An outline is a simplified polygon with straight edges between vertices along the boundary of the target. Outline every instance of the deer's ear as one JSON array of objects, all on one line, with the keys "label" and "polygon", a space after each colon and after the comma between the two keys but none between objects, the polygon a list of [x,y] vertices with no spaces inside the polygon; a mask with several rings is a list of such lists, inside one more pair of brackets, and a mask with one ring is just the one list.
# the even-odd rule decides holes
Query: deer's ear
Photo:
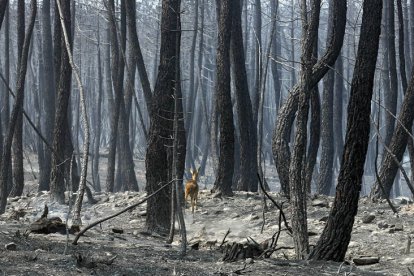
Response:
[{"label": "deer's ear", "polygon": [[193,174],[194,173],[192,168],[190,168],[190,173]]}]

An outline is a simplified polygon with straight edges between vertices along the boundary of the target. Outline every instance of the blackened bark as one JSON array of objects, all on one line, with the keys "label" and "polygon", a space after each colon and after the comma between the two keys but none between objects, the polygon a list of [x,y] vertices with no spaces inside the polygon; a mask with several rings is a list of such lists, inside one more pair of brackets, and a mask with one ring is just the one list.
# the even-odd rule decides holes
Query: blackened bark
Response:
[{"label": "blackened bark", "polygon": [[[53,141],[53,127],[55,112],[55,72],[53,69],[53,52],[51,28],[50,9],[50,0],[44,0],[41,11],[42,17],[42,49],[44,77],[41,91],[45,94],[43,98],[45,112],[47,115],[44,119],[44,125],[43,130],[47,141]],[[51,167],[51,151],[48,148],[44,153],[44,163],[43,170],[40,171],[39,182],[39,191],[49,190],[49,186]]]},{"label": "blackened bark", "polygon": [[[155,84],[153,97],[158,100],[152,102],[151,112],[151,119],[148,145],[146,155],[146,192],[150,194],[169,181],[171,174],[171,148],[167,145],[172,145],[170,137],[172,137],[174,101],[173,97],[176,84],[176,72],[178,59],[176,45],[177,35],[180,35],[177,31],[180,20],[180,0],[162,0],[161,32],[160,62],[156,84]],[[170,218],[171,204],[170,206],[171,189],[166,189],[147,201],[147,208],[146,226],[149,231],[167,233],[170,226]]]},{"label": "blackened bark", "polygon": [[[334,83],[335,77],[334,72],[331,68],[324,77],[323,86],[322,118],[321,128],[322,130],[321,136],[322,140],[321,146],[321,151],[320,172],[317,187],[317,193],[320,194],[329,195],[333,182],[333,166],[334,150],[333,115]],[[332,17],[330,17],[328,23],[328,35],[330,35],[332,31]],[[329,6],[331,10],[334,2],[330,1]],[[332,12],[330,12],[330,16],[332,16]]]},{"label": "blackened bark", "polygon": [[336,112],[333,112],[334,138],[335,156],[334,163],[336,168],[336,164],[340,164],[342,156],[343,148],[344,144],[343,139],[343,125],[342,121],[343,113],[343,98],[344,82],[343,78],[344,74],[343,65],[343,60],[341,54],[340,54],[337,59],[335,66],[335,70],[338,74],[335,74],[334,87],[334,93],[333,110]]},{"label": "blackened bark", "polygon": [[[278,36],[277,27],[278,29],[277,20],[279,1],[277,0],[273,1],[270,1],[271,15],[272,20],[276,20],[276,31],[274,35],[271,39],[273,39],[272,50],[272,55],[273,59],[277,59],[281,54],[281,45],[280,36]],[[281,76],[280,69],[280,65],[273,60],[271,63],[271,67],[273,80],[273,84],[276,110],[275,109],[276,115],[279,109],[281,94],[281,85],[280,74]]]},{"label": "blackened bark", "polygon": [[238,120],[240,135],[240,166],[238,178],[237,189],[243,191],[254,190],[252,184],[257,182],[257,159],[255,158],[256,146],[255,140],[256,134],[256,128],[253,121],[252,105],[248,88],[247,76],[246,72],[241,20],[241,3],[237,0],[232,7],[232,20],[231,43],[232,74],[235,83],[236,109]]},{"label": "blackened bark", "polygon": [[390,85],[390,89],[389,93],[385,94],[385,106],[388,110],[385,114],[385,132],[384,143],[387,147],[391,140],[394,131],[395,123],[395,117],[397,109],[398,89],[398,80],[396,66],[395,30],[394,23],[395,18],[394,13],[394,1],[389,1],[385,0],[386,5],[387,19],[387,39],[388,55],[389,65]]},{"label": "blackened bark", "polygon": [[6,12],[6,8],[8,4],[8,0],[0,0],[0,28],[1,30],[2,23]]},{"label": "blackened bark", "polygon": [[11,152],[12,140],[14,133],[17,120],[19,113],[22,113],[23,108],[24,94],[24,87],[27,68],[27,63],[30,43],[35,21],[37,9],[37,5],[36,0],[31,0],[31,13],[30,20],[25,36],[21,58],[18,67],[18,73],[16,87],[16,94],[15,101],[11,115],[10,120],[9,128],[7,131],[7,135],[3,147],[2,157],[0,165],[0,214],[4,214],[7,202],[7,186],[9,173],[8,172],[9,166],[7,166],[7,160],[10,160]]},{"label": "blackened bark", "polygon": [[130,40],[131,50],[132,54],[136,60],[136,64],[138,71],[142,88],[148,112],[150,112],[152,103],[152,92],[146,68],[144,62],[138,37],[136,30],[135,13],[136,15],[135,6],[135,0],[126,0],[127,23],[128,25],[128,35]]},{"label": "blackened bark", "polygon": [[[399,25],[398,23],[399,29],[399,53],[400,69],[401,81],[403,92],[405,95],[407,88],[406,62],[406,58],[408,64],[411,64],[411,60],[410,56],[406,54],[408,38],[405,37],[405,32],[407,27],[404,23],[404,17],[401,0],[397,0],[398,19]],[[407,146],[407,150],[409,154],[410,160],[411,171],[414,171],[414,145],[412,137],[408,137]],[[412,125],[408,128],[410,131],[412,134]],[[411,72],[411,67],[408,71]]]},{"label": "blackened bark", "polygon": [[217,106],[216,110],[220,116],[219,122],[220,136],[220,145],[218,169],[216,179],[214,184],[213,191],[224,196],[232,196],[232,181],[234,169],[234,133],[233,114],[231,98],[230,75],[230,50],[231,28],[232,23],[231,12],[232,1],[228,0],[220,0],[220,7],[219,28],[218,37],[218,44],[216,61],[217,67],[217,72],[215,92],[217,99]]},{"label": "blackened bark", "polygon": [[261,36],[262,28],[262,17],[261,0],[254,0],[254,26],[253,39],[255,47],[254,50],[255,55],[254,56],[255,68],[254,66],[255,72],[254,80],[253,105],[253,120],[257,129],[258,118],[258,114],[260,98],[261,87],[262,67],[262,34]]},{"label": "blackened bark", "polygon": [[101,140],[101,130],[102,126],[101,117],[103,86],[103,78],[101,58],[101,54],[100,35],[99,20],[98,22],[97,39],[98,43],[97,48],[97,54],[98,84],[97,93],[98,93],[96,114],[95,127],[94,149],[93,150],[94,153],[93,158],[93,165],[92,172],[94,187],[95,191],[100,192],[101,190],[100,180],[99,173],[100,146]]},{"label": "blackened bark", "polygon": [[[299,85],[295,85],[289,95],[284,104],[279,111],[272,139],[272,151],[279,177],[283,194],[287,196],[289,195],[289,168],[288,164],[290,164],[290,147],[289,147],[291,131],[298,105]],[[312,73],[309,79],[309,84],[308,88],[312,89],[326,73],[329,69],[329,67],[333,66],[341,49],[345,32],[346,16],[346,11],[347,9],[345,1],[334,1],[333,10],[334,14],[333,18],[333,32],[329,40],[327,49],[323,56],[317,62],[312,69]]]},{"label": "blackened bark", "polygon": [[[53,137],[53,143],[52,145],[54,154],[52,156],[52,166],[50,186],[51,195],[51,199],[60,203],[64,203],[64,193],[65,189],[64,180],[65,166],[67,162],[65,159],[66,138],[69,130],[68,125],[68,107],[70,95],[71,79],[72,70],[69,61],[69,53],[66,51],[64,39],[61,33],[61,28],[59,28],[60,40],[57,42],[55,36],[55,43],[59,43],[60,47],[55,47],[55,48],[60,48],[61,56],[59,64],[60,69],[60,73],[56,74],[56,78],[59,78],[54,126]],[[70,0],[63,0],[61,3],[62,6],[63,18],[70,42],[71,40],[71,31]],[[60,24],[59,18],[55,18],[55,24],[61,25]],[[55,5],[55,14],[58,14],[58,9]],[[55,25],[55,31],[57,28]]]},{"label": "blackened bark", "polygon": [[306,190],[309,195],[311,192],[311,187],[314,170],[316,165],[319,147],[321,134],[321,106],[319,94],[319,90],[316,85],[310,92],[310,100],[311,114],[309,126],[310,133],[309,136],[309,141],[307,151],[306,160],[305,183]]},{"label": "blackened bark", "polygon": [[302,25],[302,43],[301,68],[299,88],[298,111],[296,118],[296,132],[294,142],[292,157],[289,168],[289,178],[290,196],[292,203],[292,227],[296,258],[303,259],[308,253],[309,247],[307,228],[306,194],[307,190],[306,179],[306,168],[305,163],[306,157],[307,135],[307,128],[309,104],[311,90],[310,85],[310,81],[312,70],[314,48],[317,42],[321,0],[315,0],[311,2],[311,16],[307,19],[307,8],[306,1],[302,1],[301,5]]},{"label": "blackened bark", "polygon": [[371,101],[373,89],[374,76],[379,44],[379,37],[381,29],[381,20],[382,0],[366,0],[363,4],[363,12],[361,30],[357,56],[351,88],[350,100],[348,107],[348,115],[347,130],[344,151],[338,181],[334,203],[322,234],[315,247],[309,255],[309,259],[343,261],[347,250],[350,239],[355,216],[357,213],[359,196],[360,192],[366,154],[369,140]]},{"label": "blackened bark", "polygon": [[[112,112],[110,122],[110,135],[109,142],[108,165],[108,172],[106,184],[106,189],[109,193],[114,191],[115,167],[115,160],[118,136],[118,126],[120,115],[121,103],[123,100],[122,94],[124,70],[124,60],[120,52],[121,43],[123,38],[121,36],[121,41],[118,40],[115,12],[115,7],[114,0],[110,0],[108,3],[108,14],[110,30],[111,54],[111,71],[113,87],[114,88],[115,100],[112,108]],[[126,1],[122,0],[121,4]],[[126,23],[124,20],[122,23]]]},{"label": "blackened bark", "polygon": [[[23,143],[22,139],[23,133],[23,121],[22,112],[20,111],[17,117],[17,119],[13,138],[12,149],[12,167],[13,187],[9,187],[11,188],[9,196],[15,197],[16,196],[20,196],[23,191],[24,181],[23,154]],[[23,47],[25,35],[25,0],[19,0],[17,3],[17,44],[18,64],[20,64],[22,56]]]},{"label": "blackened bark", "polygon": [[[3,128],[5,131],[9,128],[10,112],[10,97],[7,88],[10,84],[9,85],[10,77],[10,57],[9,53],[10,43],[10,34],[9,30],[10,26],[10,21],[9,8],[7,5],[3,8],[5,9],[4,40],[5,38],[4,45],[4,57],[3,72],[5,80],[4,86],[5,86],[4,92],[1,96],[0,112],[2,113],[2,120]],[[0,21],[0,28],[1,26],[1,19]]]}]

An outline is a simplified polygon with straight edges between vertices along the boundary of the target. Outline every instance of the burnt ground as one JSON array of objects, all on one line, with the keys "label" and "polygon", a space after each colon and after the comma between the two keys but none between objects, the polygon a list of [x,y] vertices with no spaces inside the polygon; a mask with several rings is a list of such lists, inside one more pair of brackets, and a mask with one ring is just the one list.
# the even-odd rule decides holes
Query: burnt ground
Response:
[{"label": "burnt ground", "polygon": [[[270,238],[278,229],[278,211],[269,201],[262,234],[263,217],[262,212],[263,203],[261,195],[250,193],[237,193],[231,198],[214,198],[206,189],[200,193],[199,205],[193,218],[189,209],[186,210],[186,224],[189,243],[187,256],[181,258],[178,238],[170,245],[165,243],[165,237],[150,235],[144,231],[145,215],[145,204],[91,229],[80,240],[77,246],[71,244],[74,235],[45,234],[24,233],[31,223],[41,216],[45,202],[49,204],[49,216],[59,216],[65,221],[69,206],[48,203],[49,197],[47,193],[29,194],[20,198],[13,198],[9,200],[7,212],[0,217],[0,269],[3,275],[313,275],[342,275],[351,271],[353,275],[410,275],[408,269],[414,270],[414,253],[406,253],[408,237],[414,233],[414,205],[400,199],[394,201],[399,210],[399,216],[394,215],[385,203],[372,203],[366,198],[360,199],[360,207],[346,259],[348,263],[294,261],[294,249],[285,249],[277,251],[268,259],[241,260],[230,263],[223,262],[219,246],[229,228],[230,232],[225,241],[244,243],[249,236],[259,243]],[[99,201],[96,205],[84,204],[82,219],[84,225],[116,212],[140,200],[145,194],[126,192],[113,194],[100,193],[94,195]],[[325,224],[324,219],[329,213],[329,207],[333,199],[325,196],[308,201],[308,219],[311,245],[315,244]],[[380,257],[380,261],[376,264],[356,267],[352,260],[360,256]],[[282,231],[278,246],[292,247],[292,240],[286,231]],[[10,243],[16,244],[15,250],[6,250],[5,246]],[[20,219],[16,217],[16,210],[26,210]],[[122,228],[123,234],[113,233],[112,228]],[[289,204],[284,204],[285,213],[289,218]],[[191,249],[191,245],[196,243],[200,245],[198,250]],[[372,222],[362,223],[371,214]],[[284,200],[272,192],[273,197],[279,201]]]}]

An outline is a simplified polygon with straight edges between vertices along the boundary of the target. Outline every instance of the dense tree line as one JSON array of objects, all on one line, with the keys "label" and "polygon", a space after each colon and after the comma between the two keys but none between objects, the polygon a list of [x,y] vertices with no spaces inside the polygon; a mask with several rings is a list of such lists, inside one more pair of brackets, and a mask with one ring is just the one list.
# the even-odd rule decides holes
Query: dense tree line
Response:
[{"label": "dense tree line", "polygon": [[[361,193],[370,195],[373,200],[412,194],[414,155],[412,128],[414,117],[414,80],[412,76],[414,37],[414,2],[405,0],[345,1],[332,0],[288,1],[269,0],[241,1],[219,0],[173,0],[151,1],[130,0],[78,1],[68,0],[16,1],[0,0],[0,214],[5,212],[8,198],[24,194],[27,171],[24,164],[34,156],[38,164],[38,191],[49,191],[51,200],[65,205],[65,192],[78,192],[78,218],[84,189],[90,203],[94,203],[93,192],[144,191],[151,194],[167,183],[175,183],[171,189],[166,189],[148,200],[146,224],[149,231],[167,233],[177,218],[185,230],[182,218],[182,184],[187,168],[199,168],[206,184],[217,197],[231,197],[235,191],[259,192],[258,175],[267,189],[280,191],[291,203],[293,239],[297,257],[340,261],[344,259]],[[317,245],[310,251],[308,241],[306,200],[309,194],[335,195],[335,201],[325,228]],[[144,161],[145,184],[140,182],[136,164]],[[379,152],[374,146],[376,138],[381,142]],[[376,177],[373,167],[380,167]],[[405,179],[399,178],[400,170]]]}]

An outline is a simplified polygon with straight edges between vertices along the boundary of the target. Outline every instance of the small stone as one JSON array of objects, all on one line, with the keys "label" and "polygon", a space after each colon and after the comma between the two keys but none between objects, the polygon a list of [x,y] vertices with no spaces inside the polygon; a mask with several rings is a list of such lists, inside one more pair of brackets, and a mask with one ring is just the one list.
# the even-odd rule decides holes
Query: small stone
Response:
[{"label": "small stone", "polygon": [[395,228],[390,228],[388,232],[392,234],[393,233],[395,232]]},{"label": "small stone", "polygon": [[114,228],[111,230],[115,233],[122,234],[124,233],[124,230],[120,228]]},{"label": "small stone", "polygon": [[329,205],[326,201],[318,199],[314,199],[316,200],[313,200],[311,205],[314,207],[328,207]]},{"label": "small stone", "polygon": [[260,219],[260,217],[258,215],[254,214],[253,213],[250,217],[250,219],[251,221]]},{"label": "small stone", "polygon": [[134,230],[133,233],[134,236],[136,236],[140,233],[139,232],[138,230]]},{"label": "small stone", "polygon": [[7,250],[14,251],[17,249],[17,245],[16,244],[12,242],[13,243],[9,243],[5,245],[5,249]]},{"label": "small stone", "polygon": [[366,215],[362,218],[362,222],[366,224],[370,223],[375,219],[375,215],[369,214],[370,215]]},{"label": "small stone", "polygon": [[403,225],[401,224],[396,224],[394,228],[394,229],[396,232],[399,231],[403,231]]},{"label": "small stone", "polygon": [[384,222],[386,221],[381,221],[379,222],[378,222],[377,226],[379,227],[377,228],[384,229],[385,229],[389,227],[388,223]]},{"label": "small stone", "polygon": [[251,258],[247,258],[245,261],[246,264],[250,264],[254,263],[254,260]]},{"label": "small stone", "polygon": [[355,258],[354,257],[353,262],[357,265],[368,265],[375,264],[379,262],[380,258],[378,257],[362,256],[363,257]]},{"label": "small stone", "polygon": [[400,262],[402,265],[412,265],[414,262],[414,258],[412,257],[408,257],[410,258],[406,258]]},{"label": "small stone", "polygon": [[218,210],[214,211],[215,216],[216,215],[224,213],[223,212],[223,210]]}]

